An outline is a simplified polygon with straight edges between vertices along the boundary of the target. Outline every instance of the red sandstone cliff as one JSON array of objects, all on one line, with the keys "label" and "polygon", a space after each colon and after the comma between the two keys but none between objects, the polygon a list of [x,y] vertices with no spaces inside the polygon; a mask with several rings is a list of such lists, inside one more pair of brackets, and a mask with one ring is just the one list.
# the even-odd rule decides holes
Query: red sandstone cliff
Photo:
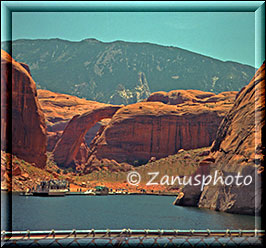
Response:
[{"label": "red sandstone cliff", "polygon": [[1,50],[1,127],[1,149],[7,151],[28,162],[33,163],[38,167],[43,168],[46,164],[46,126],[44,116],[38,101],[36,87],[35,83],[31,77],[28,66],[24,64],[21,64],[12,59],[10,55],[5,52],[6,51]]},{"label": "red sandstone cliff", "polygon": [[186,103],[199,103],[206,104],[210,103],[227,104],[231,104],[234,99],[237,92],[235,91],[230,91],[224,92],[217,94],[217,95],[211,92],[206,92],[198,90],[173,90],[169,92],[163,92],[163,91],[152,93],[146,101],[149,102],[160,102],[171,105],[176,105]]},{"label": "red sandstone cliff", "polygon": [[110,118],[114,115],[113,114],[122,106],[108,105],[102,107],[94,109],[88,112],[81,115],[75,115],[72,119],[67,125],[62,135],[57,142],[53,151],[55,161],[60,165],[66,166],[70,166],[74,161],[82,143],[84,141],[84,137],[88,130],[92,127],[98,122],[103,119]]},{"label": "red sandstone cliff", "polygon": [[[61,136],[67,124],[75,115],[82,114],[91,110],[101,107],[106,106],[106,104],[88,100],[65,94],[56,93],[46,90],[38,89],[38,99],[45,116],[47,128],[47,151],[52,151],[56,143]],[[100,122],[95,124],[88,132],[85,136],[85,141],[84,146],[89,144],[94,137],[100,127],[108,123],[107,120],[103,120]]]},{"label": "red sandstone cliff", "polygon": [[217,137],[214,142],[211,149],[215,162],[213,170],[218,170],[224,175],[240,173],[244,176],[250,175],[252,178],[252,182],[249,186],[242,185],[238,187],[234,184],[231,186],[205,186],[204,190],[199,201],[199,206],[228,212],[249,214],[260,213],[261,207],[261,195],[262,193],[261,176],[264,169],[263,165],[265,148],[262,143],[262,130],[265,129],[265,62],[256,73],[250,83],[239,92],[234,105],[222,122],[217,133]]},{"label": "red sandstone cliff", "polygon": [[203,193],[197,187],[186,187],[182,190],[184,194],[176,200],[176,205],[192,205],[222,211],[244,214],[249,214],[260,213],[261,209],[261,176],[264,169],[263,165],[264,157],[263,152],[265,149],[262,144],[262,130],[265,129],[265,62],[256,73],[251,82],[238,93],[233,107],[225,117],[218,129],[216,138],[212,145],[209,156],[214,159],[209,165],[209,173],[214,176],[215,171],[224,178],[230,175],[235,177],[239,171],[242,177],[251,176],[253,182],[249,185],[243,185],[243,177],[242,180],[242,185],[238,186],[234,183],[227,185],[218,184],[214,186],[212,184],[204,187]]},{"label": "red sandstone cliff", "polygon": [[[168,93],[173,98],[180,95],[185,99],[185,96],[190,96],[181,102],[169,102],[176,105],[164,104],[160,102],[151,102],[158,99],[149,99],[145,102],[130,105],[123,107],[110,106],[111,111],[108,115],[102,114],[98,119],[96,112],[92,111],[88,113],[73,117],[65,129],[63,135],[59,139],[54,150],[54,155],[56,162],[64,166],[71,166],[73,161],[80,164],[85,162],[84,158],[88,155],[87,167],[85,171],[89,172],[95,169],[101,165],[109,165],[110,169],[115,170],[124,170],[129,167],[126,165],[138,165],[148,161],[152,157],[161,158],[177,152],[180,148],[187,149],[209,146],[214,139],[218,127],[222,119],[232,105],[237,92],[225,92],[218,95],[206,92],[189,90],[190,91],[181,91]],[[89,154],[82,144],[85,133],[99,120],[106,117],[112,118],[110,123],[98,133],[91,145]],[[82,146],[82,151],[79,152],[80,146]]]},{"label": "red sandstone cliff", "polygon": [[[235,98],[236,92],[227,92],[216,95],[212,93],[191,90],[189,91],[172,91],[178,95],[192,95],[189,100],[170,102],[177,105],[171,105],[152,101],[162,101],[162,98],[153,98],[160,93],[154,93],[147,101],[126,106],[117,111],[107,126],[98,136],[91,147],[91,152],[87,164],[87,172],[92,167],[102,164],[113,164],[113,161],[120,163],[125,163],[133,165],[137,165],[145,163],[152,157],[161,158],[176,153],[180,148],[189,149],[210,146],[215,138],[216,132],[221,121],[227,112],[231,107]],[[215,101],[210,101],[209,98],[216,99]],[[169,104],[169,101],[164,102]]]}]

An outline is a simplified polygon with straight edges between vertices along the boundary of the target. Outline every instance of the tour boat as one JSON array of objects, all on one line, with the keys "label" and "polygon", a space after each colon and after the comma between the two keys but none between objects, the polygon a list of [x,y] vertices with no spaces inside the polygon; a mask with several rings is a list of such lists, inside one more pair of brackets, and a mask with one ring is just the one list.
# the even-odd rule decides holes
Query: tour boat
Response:
[{"label": "tour boat", "polygon": [[98,195],[108,195],[109,191],[109,189],[107,187],[103,186],[96,186],[95,189],[95,194]]},{"label": "tour boat", "polygon": [[65,196],[66,193],[69,192],[69,185],[67,181],[63,180],[64,181],[56,180],[51,180],[47,181],[43,181],[37,186],[36,190],[32,192],[33,196]]}]

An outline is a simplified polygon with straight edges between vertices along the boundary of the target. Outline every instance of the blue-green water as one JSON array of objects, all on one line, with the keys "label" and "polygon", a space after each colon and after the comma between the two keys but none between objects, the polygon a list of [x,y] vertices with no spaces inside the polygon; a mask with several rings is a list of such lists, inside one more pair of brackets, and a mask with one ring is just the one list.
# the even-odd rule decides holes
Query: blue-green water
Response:
[{"label": "blue-green water", "polygon": [[[97,196],[81,196],[47,197],[19,196],[18,194],[12,194],[12,206],[10,214],[12,226],[12,230],[49,230],[54,229],[58,230],[81,229],[121,229],[125,228],[138,229],[236,229],[255,229],[255,223],[261,221],[259,217],[231,214],[196,208],[175,206],[172,204],[175,198],[171,196],[133,195]],[[7,222],[8,213],[8,209],[1,212],[2,218],[2,223]],[[2,208],[5,204],[4,201],[5,197],[2,197]]]}]

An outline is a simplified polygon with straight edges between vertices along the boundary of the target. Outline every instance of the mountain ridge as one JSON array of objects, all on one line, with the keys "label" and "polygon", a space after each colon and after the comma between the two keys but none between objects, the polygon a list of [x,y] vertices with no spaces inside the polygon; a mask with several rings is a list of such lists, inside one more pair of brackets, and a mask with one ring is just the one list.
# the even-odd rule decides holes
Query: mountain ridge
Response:
[{"label": "mountain ridge", "polygon": [[[96,39],[85,39],[81,41],[71,41],[59,39],[22,39],[12,42],[12,56],[17,60],[29,65],[33,77],[40,88],[60,93],[73,95],[95,101],[114,104],[132,104],[147,98],[151,93],[159,91],[169,91],[179,89],[194,89],[217,93],[225,91],[238,91],[251,80],[255,72],[253,67],[235,62],[227,61],[226,62],[180,48],[172,46],[167,46],[151,43],[128,42],[124,41],[103,42]],[[8,43],[3,42],[1,46],[8,51]]]},{"label": "mountain ridge", "polygon": [[[229,60],[224,60],[208,55],[202,54],[199,52],[176,46],[172,45],[167,45],[159,44],[151,42],[139,41],[129,41],[121,40],[107,41],[103,41],[96,38],[87,38],[77,41],[73,41],[65,39],[59,38],[39,39],[29,39],[21,38],[23,39],[19,39],[13,40],[13,42],[24,41],[30,40],[35,41],[40,41],[55,40],[67,42],[72,43],[76,43],[88,41],[93,41],[98,42],[104,44],[123,43],[137,44],[144,45],[153,45],[161,47],[170,48],[178,48],[178,49],[194,53],[199,55],[205,57],[217,60],[221,62],[228,63],[235,63],[240,64],[246,66],[252,67],[256,69],[258,69],[251,65],[237,61]],[[0,43],[6,43],[11,42],[11,41],[4,41]]]}]

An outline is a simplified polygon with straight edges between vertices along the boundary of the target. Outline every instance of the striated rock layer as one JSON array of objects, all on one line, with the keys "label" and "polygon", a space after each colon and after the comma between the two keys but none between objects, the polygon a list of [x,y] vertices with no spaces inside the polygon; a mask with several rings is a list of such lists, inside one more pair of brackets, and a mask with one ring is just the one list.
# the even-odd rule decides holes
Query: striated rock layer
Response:
[{"label": "striated rock layer", "polygon": [[[110,161],[114,160],[119,163],[125,163],[133,165],[140,165],[147,162],[152,157],[161,158],[175,153],[180,149],[192,149],[202,147],[210,146],[215,138],[216,132],[222,119],[232,106],[236,92],[227,92],[217,95],[210,93],[199,91],[187,90],[170,92],[181,96],[192,95],[191,99],[171,102],[173,105],[162,103],[162,98],[153,98],[157,94],[161,94],[161,92],[152,94],[147,101],[126,106],[117,111],[105,129],[97,135],[97,139],[93,141],[90,156],[87,163],[87,171],[90,171],[91,166],[103,164],[112,164]],[[213,101],[207,101],[213,97]],[[200,99],[198,103],[196,99]]]},{"label": "striated rock layer", "polygon": [[[1,149],[7,151],[28,162],[33,163],[38,167],[43,168],[46,164],[46,127],[44,115],[39,104],[37,97],[36,85],[30,75],[28,66],[24,64],[21,64],[12,59],[10,55],[5,52],[6,51],[1,50],[1,89],[2,93],[1,100]],[[11,114],[9,110],[13,110]]]},{"label": "striated rock layer", "polygon": [[[235,103],[230,111],[223,120],[217,132],[217,136],[212,145],[210,155],[213,159],[209,166],[210,170],[210,174],[214,177],[215,171],[224,179],[228,176],[235,176],[240,172],[242,185],[238,186],[234,183],[227,185],[220,183],[214,186],[213,184],[205,186],[202,192],[196,188],[186,187],[183,190],[184,195],[175,201],[177,205],[191,205],[234,213],[249,214],[260,213],[261,209],[261,176],[264,169],[263,164],[264,158],[263,151],[265,148],[262,144],[262,130],[265,129],[265,62],[256,73],[254,77],[249,84],[242,89],[237,95]],[[243,179],[247,176],[251,177],[253,181],[248,185],[243,185]]]}]

